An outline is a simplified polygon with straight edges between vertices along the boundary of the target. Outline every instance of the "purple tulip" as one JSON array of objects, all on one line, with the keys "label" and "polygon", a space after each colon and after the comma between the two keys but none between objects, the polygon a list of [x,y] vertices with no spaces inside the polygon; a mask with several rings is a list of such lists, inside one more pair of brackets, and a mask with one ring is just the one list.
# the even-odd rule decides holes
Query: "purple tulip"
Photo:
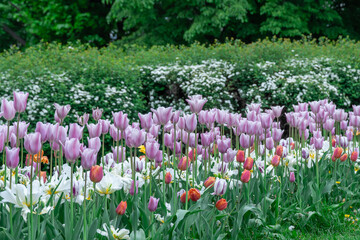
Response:
[{"label": "purple tulip", "polygon": [[330,131],[332,130],[334,126],[335,120],[333,119],[328,118],[323,126],[325,130]]},{"label": "purple tulip", "polygon": [[97,157],[97,151],[93,149],[87,148],[81,154],[81,164],[83,168],[83,169],[87,171],[91,169],[92,166],[96,165]]},{"label": "purple tulip", "polygon": [[10,149],[8,146],[6,149],[6,166],[11,169],[15,169],[18,165],[19,163],[19,153],[20,149],[18,148],[14,148]]},{"label": "purple tulip", "polygon": [[11,133],[10,140],[10,144],[12,148],[15,148],[17,143],[17,139],[15,134],[13,133]]},{"label": "purple tulip", "polygon": [[102,117],[103,109],[99,109],[98,106],[96,109],[92,109],[92,116],[95,121],[99,121],[101,118]]},{"label": "purple tulip", "polygon": [[155,212],[158,206],[159,199],[157,198],[153,198],[155,197],[150,196],[149,205],[148,203],[148,208],[150,212]]},{"label": "purple tulip", "polygon": [[348,121],[344,120],[340,122],[340,126],[341,130],[346,130],[347,128]]},{"label": "purple tulip", "polygon": [[[117,161],[122,162],[124,158],[124,161],[126,156],[126,151],[125,147],[117,146],[119,147],[111,147],[113,153],[113,157],[114,161],[119,162]],[[118,160],[117,157],[117,153],[119,153],[120,158]],[[122,156],[121,158],[121,153],[123,153]]]},{"label": "purple tulip", "polygon": [[[30,124],[31,123],[27,123],[23,121],[19,123],[18,134],[19,139],[23,139],[27,132],[28,127]],[[15,129],[17,129],[17,122],[13,122],[15,123],[13,124]]]},{"label": "purple tulip", "polygon": [[272,136],[274,141],[277,142],[279,142],[281,139],[282,135],[284,131],[285,130],[277,129],[279,128],[274,128],[272,134],[274,135]]},{"label": "purple tulip", "polygon": [[61,121],[67,116],[71,108],[71,106],[70,105],[62,106],[58,105],[60,104],[55,103],[54,105],[56,109],[56,113],[58,117]]},{"label": "purple tulip", "polygon": [[149,130],[153,124],[152,113],[148,113],[143,115],[143,114],[138,113],[138,116],[140,120],[141,126],[141,127],[147,131],[149,131]]},{"label": "purple tulip", "polygon": [[24,146],[27,151],[30,155],[34,155],[38,153],[41,149],[41,137],[40,133],[36,132],[37,133],[33,133],[25,135],[24,140]]},{"label": "purple tulip", "polygon": [[69,138],[76,138],[80,140],[82,138],[83,132],[83,127],[82,127],[79,125],[75,123],[71,123],[73,124],[70,124],[69,133]]},{"label": "purple tulip", "polygon": [[239,125],[238,127],[241,133],[246,133],[247,131],[248,125],[248,121],[247,119],[243,119],[239,121]]},{"label": "purple tulip", "polygon": [[112,124],[110,126],[110,131],[109,129],[110,134],[114,141],[119,141],[121,139],[119,130]]},{"label": "purple tulip", "polygon": [[57,111],[55,111],[54,115],[54,119],[57,123],[61,123],[62,120],[58,117]]},{"label": "purple tulip", "polygon": [[125,141],[128,147],[136,147],[136,148],[142,145],[145,141],[145,133],[141,130],[135,129],[137,128],[128,127],[125,132]]},{"label": "purple tulip", "polygon": [[[129,194],[133,196],[135,193],[135,184],[133,180],[132,181],[131,186],[129,190]],[[138,194],[138,189],[139,181],[136,181],[136,194]]]},{"label": "purple tulip", "polygon": [[218,124],[223,125],[224,125],[228,123],[228,111],[222,110],[217,110],[216,115],[216,120]]},{"label": "purple tulip", "polygon": [[210,145],[214,140],[212,133],[208,132],[206,133],[202,133],[201,136],[201,144],[205,147],[211,146]]},{"label": "purple tulip", "polygon": [[244,133],[240,135],[240,143],[241,147],[243,147],[245,149],[250,147],[250,136],[246,134],[245,135]]},{"label": "purple tulip", "polygon": [[333,116],[334,113],[336,108],[336,105],[332,103],[328,104],[325,104],[325,108],[328,113],[329,111],[329,115],[332,116]]},{"label": "purple tulip", "polygon": [[41,135],[41,140],[43,143],[47,141],[48,139],[48,129],[50,125],[49,123],[43,124],[45,123],[39,122],[37,122],[35,132],[39,132]]},{"label": "purple tulip", "polygon": [[[252,104],[248,104],[247,106],[250,112],[251,111],[255,111],[257,115],[258,114],[260,113],[261,104],[257,104],[253,103]],[[252,121],[254,121],[253,119]]]},{"label": "purple tulip", "polygon": [[203,110],[199,112],[198,115],[198,120],[201,125],[205,125],[207,123],[206,119],[207,113],[209,111],[204,110],[206,111]]},{"label": "purple tulip", "polygon": [[177,110],[179,111],[172,112],[171,117],[171,123],[173,123],[173,124],[178,122],[180,117],[181,111]]},{"label": "purple tulip", "polygon": [[13,94],[14,100],[14,105],[15,111],[20,113],[25,111],[27,105],[27,101],[29,94],[30,93],[16,92],[14,90]]},{"label": "purple tulip", "polygon": [[323,145],[324,138],[322,137],[320,138],[314,137],[314,146],[316,150],[318,150],[322,149]]},{"label": "purple tulip", "polygon": [[12,101],[8,101],[5,99],[3,99],[2,102],[1,108],[2,116],[8,121],[10,121],[15,117],[16,111],[14,107],[14,102]]},{"label": "purple tulip", "polygon": [[348,147],[348,141],[346,137],[341,137],[339,143],[340,141],[340,146],[345,149],[346,148]]},{"label": "purple tulip", "polygon": [[190,133],[191,132],[195,131],[197,124],[197,118],[195,114],[194,113],[190,115],[187,115],[183,118],[185,118],[185,130]]},{"label": "purple tulip", "polygon": [[101,118],[98,122],[101,126],[101,130],[102,134],[107,134],[109,131],[110,125],[110,121],[106,119],[107,120],[101,120]]},{"label": "purple tulip", "polygon": [[229,149],[228,149],[226,153],[224,155],[224,162],[229,163],[233,161],[234,161],[235,158],[237,153],[237,150]]},{"label": "purple tulip", "polygon": [[256,133],[256,129],[257,125],[256,122],[251,121],[247,121],[247,133],[250,135],[255,135]]},{"label": "purple tulip", "polygon": [[272,137],[268,137],[267,139],[266,137],[266,147],[269,151],[270,150],[274,148],[274,142]]},{"label": "purple tulip", "polygon": [[65,126],[60,126],[59,125],[57,134],[56,139],[56,141],[62,144],[64,144],[67,138],[67,134],[68,126],[64,127]]},{"label": "purple tulip", "polygon": [[217,141],[218,151],[221,153],[226,153],[228,149],[229,147],[230,149],[231,139],[224,137],[222,139],[218,139]]},{"label": "purple tulip", "polygon": [[77,114],[77,120],[79,125],[84,126],[88,123],[89,118],[89,114],[84,113],[82,116],[78,116]]},{"label": "purple tulip", "polygon": [[122,131],[124,131],[129,125],[129,120],[127,116],[127,114],[125,114],[121,111],[119,112],[112,112],[113,119],[114,123],[114,126]]},{"label": "purple tulip", "polygon": [[147,142],[145,147],[146,151],[146,155],[150,160],[154,160],[156,157],[160,147],[160,144],[156,142]]},{"label": "purple tulip", "polygon": [[101,123],[96,123],[98,124],[87,124],[87,128],[89,133],[90,138],[99,137],[102,133],[102,127]]},{"label": "purple tulip", "polygon": [[346,133],[347,140],[350,141],[353,139],[353,132],[349,130],[347,130]]},{"label": "purple tulip", "polygon": [[291,182],[295,182],[295,173],[294,172],[290,172],[289,181]]},{"label": "purple tulip", "polygon": [[353,107],[353,111],[355,116],[360,116],[360,105],[356,106],[356,105],[351,106]]},{"label": "purple tulip", "polygon": [[346,114],[345,111],[342,109],[336,109],[333,116],[335,120],[335,121],[340,122],[343,120],[346,120],[347,116],[347,112]]},{"label": "purple tulip", "polygon": [[80,154],[80,143],[78,139],[76,138],[72,138],[67,140],[66,140],[64,145],[63,146],[65,157],[70,163],[75,163],[76,159],[79,158]]},{"label": "purple tulip", "polygon": [[227,189],[227,184],[226,180],[222,179],[216,179],[214,186],[214,191],[213,195],[217,195],[219,196],[224,195]]},{"label": "purple tulip", "polygon": [[143,170],[145,165],[145,162],[141,160],[137,159],[136,158],[135,165],[135,170],[136,172],[140,172],[140,174]]},{"label": "purple tulip", "polygon": [[281,115],[281,113],[284,107],[282,106],[274,106],[272,107],[271,107],[273,114],[276,118],[279,118]]},{"label": "purple tulip", "polygon": [[320,108],[320,101],[312,101],[314,102],[309,102],[310,107],[312,112],[315,114],[317,114],[319,112]]},{"label": "purple tulip", "polygon": [[271,125],[272,121],[270,114],[264,113],[263,112],[260,116],[260,118],[261,124],[264,129],[269,129]]},{"label": "purple tulip", "polygon": [[0,152],[2,152],[3,151],[6,139],[6,134],[4,132],[0,132]]},{"label": "purple tulip", "polygon": [[99,137],[95,137],[90,139],[88,137],[88,146],[91,150],[92,149],[96,151],[96,153],[98,153],[101,147],[101,142]]},{"label": "purple tulip", "polygon": [[156,163],[162,163],[163,157],[162,150],[159,150],[156,155],[155,160]]},{"label": "purple tulip", "polygon": [[163,107],[159,107],[159,108],[155,110],[156,109],[151,109],[151,110],[156,116],[160,124],[160,125],[164,125],[170,120],[172,112],[172,107],[165,108]]},{"label": "purple tulip", "polygon": [[198,98],[194,98],[190,97],[190,99],[186,99],[186,100],[190,106],[190,109],[192,113],[199,113],[202,109],[204,105],[207,101],[206,99]]},{"label": "purple tulip", "polygon": [[159,135],[160,127],[159,125],[152,125],[149,130],[149,133],[155,137],[157,137]]}]

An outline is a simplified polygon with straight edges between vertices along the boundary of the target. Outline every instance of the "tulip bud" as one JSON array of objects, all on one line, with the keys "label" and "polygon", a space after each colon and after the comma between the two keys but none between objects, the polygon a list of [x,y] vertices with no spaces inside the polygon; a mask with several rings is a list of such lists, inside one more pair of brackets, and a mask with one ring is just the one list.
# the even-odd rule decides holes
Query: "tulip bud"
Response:
[{"label": "tulip bud", "polygon": [[254,161],[251,157],[247,157],[244,163],[244,169],[249,170],[251,170],[253,166],[254,162]]},{"label": "tulip bud", "polygon": [[354,162],[357,160],[359,154],[358,151],[354,151],[351,153],[350,160]]},{"label": "tulip bud", "polygon": [[217,179],[214,185],[214,195],[220,195],[218,196],[225,194],[227,188],[227,184],[226,180],[222,179],[218,179],[218,181]]},{"label": "tulip bud", "polygon": [[165,182],[166,184],[170,184],[172,179],[172,174],[171,176],[170,172],[167,172],[165,176]]},{"label": "tulip bud", "polygon": [[332,142],[332,147],[335,147],[336,145],[336,141],[333,137]]},{"label": "tulip bud", "polygon": [[97,165],[93,166],[92,165],[90,172],[90,178],[92,182],[97,183],[101,181],[103,177],[103,168],[101,166]]},{"label": "tulip bud", "polygon": [[290,182],[295,182],[295,176],[294,172],[290,172],[290,177],[289,178]]},{"label": "tulip bud", "polygon": [[14,169],[18,166],[19,162],[19,148],[14,148],[10,149],[8,146],[6,149],[6,166],[11,169]]},{"label": "tulip bud", "polygon": [[278,155],[280,157],[284,156],[283,155],[283,146],[282,145],[278,145],[276,148],[276,155]]},{"label": "tulip bud", "polygon": [[245,169],[242,173],[241,176],[240,180],[244,183],[248,183],[250,179],[251,175],[251,172],[250,171]]},{"label": "tulip bud", "polygon": [[221,211],[227,208],[227,201],[223,198],[219,200],[215,203],[217,204],[215,205],[218,210]]},{"label": "tulip bud", "polygon": [[121,201],[117,207],[116,209],[116,213],[119,215],[124,215],[126,211],[127,207],[127,202],[125,201]]},{"label": "tulip bud", "polygon": [[[185,192],[181,195],[180,199],[181,203],[185,203],[186,199],[186,192]],[[190,197],[190,195],[188,195],[188,197],[187,201],[189,201]]]},{"label": "tulip bud", "polygon": [[156,210],[158,206],[159,199],[155,198],[151,196],[149,201],[148,208],[150,212],[152,212],[156,211]]},{"label": "tulip bud", "polygon": [[212,187],[213,187],[216,180],[215,177],[208,177],[204,183],[205,188]]},{"label": "tulip bud", "polygon": [[97,121],[101,118],[103,111],[103,109],[99,109],[98,106],[96,109],[92,109],[92,116],[95,121]]},{"label": "tulip bud", "polygon": [[191,200],[195,202],[199,200],[201,196],[200,192],[198,192],[200,191],[194,188],[191,188],[189,191],[189,195]]},{"label": "tulip bud", "polygon": [[179,169],[183,171],[185,171],[190,164],[190,160],[189,158],[184,156],[184,157],[180,159],[178,166],[178,170]]},{"label": "tulip bud", "polygon": [[271,164],[275,167],[277,167],[279,165],[280,161],[280,157],[277,155],[275,155],[272,159]]},{"label": "tulip bud", "polygon": [[340,147],[336,147],[338,148],[335,148],[333,153],[334,157],[334,158],[339,159],[340,158],[343,151],[344,150]]},{"label": "tulip bud", "polygon": [[236,157],[237,162],[245,162],[245,155],[244,151],[240,150],[238,150]]},{"label": "tulip bud", "polygon": [[344,162],[345,161],[346,161],[348,156],[346,152],[345,154],[344,154],[340,157],[340,161]]},{"label": "tulip bud", "polygon": [[[129,192],[129,194],[133,196],[135,193],[135,185],[133,179],[132,182]],[[139,181],[136,181],[136,194],[138,194],[138,189]]]}]

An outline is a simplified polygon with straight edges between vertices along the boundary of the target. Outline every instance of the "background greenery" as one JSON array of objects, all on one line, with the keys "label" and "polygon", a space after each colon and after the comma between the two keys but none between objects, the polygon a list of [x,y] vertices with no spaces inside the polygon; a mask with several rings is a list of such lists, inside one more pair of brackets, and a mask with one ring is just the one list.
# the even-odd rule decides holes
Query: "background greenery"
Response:
[{"label": "background greenery", "polygon": [[203,43],[214,43],[215,39],[225,43],[226,38],[240,39],[248,43],[274,35],[299,39],[304,35],[311,34],[315,37],[325,36],[330,39],[337,39],[340,35],[360,40],[360,2],[356,0],[214,0],[191,0],[187,1],[165,0],[73,0],[2,0],[0,4],[0,49],[5,49],[14,43],[23,46],[31,46],[38,43],[42,40],[49,42],[55,41],[63,43],[80,41],[95,46],[104,46],[114,40],[117,44],[134,43],[142,45],[190,44],[196,41]]},{"label": "background greenery", "polygon": [[280,104],[292,109],[292,105],[300,101],[307,101],[328,98],[336,103],[338,107],[350,109],[352,104],[360,101],[359,87],[360,83],[360,43],[346,39],[331,41],[324,38],[310,40],[305,38],[296,42],[284,39],[263,40],[250,44],[235,41],[210,45],[194,44],[187,46],[154,46],[149,49],[135,45],[127,45],[120,47],[113,45],[100,49],[86,45],[77,44],[69,45],[43,43],[20,51],[17,47],[0,54],[0,75],[2,84],[0,95],[10,98],[14,89],[30,92],[29,104],[25,118],[30,121],[53,121],[54,108],[52,103],[68,104],[72,106],[72,116],[67,121],[75,121],[75,113],[91,112],[91,108],[98,106],[104,108],[105,116],[110,117],[112,111],[125,110],[134,120],[138,112],[147,112],[152,107],[172,105],[176,108],[186,109],[185,99],[191,94],[203,94],[209,101],[206,105],[207,109],[214,107],[244,112],[245,103],[260,102],[266,107]]}]

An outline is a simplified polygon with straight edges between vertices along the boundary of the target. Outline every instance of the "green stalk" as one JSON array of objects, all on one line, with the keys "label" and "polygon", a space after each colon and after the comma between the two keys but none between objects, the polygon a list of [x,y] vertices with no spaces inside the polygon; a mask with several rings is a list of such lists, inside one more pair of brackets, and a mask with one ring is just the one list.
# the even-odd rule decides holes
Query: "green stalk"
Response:
[{"label": "green stalk", "polygon": [[104,138],[105,134],[102,134],[102,161],[101,159],[102,163],[102,164],[104,168]]},{"label": "green stalk", "polygon": [[[20,143],[19,140],[19,129],[20,115],[20,111],[18,114],[17,120],[17,124],[16,139],[16,147],[18,148]],[[18,166],[16,166],[15,179],[15,183],[19,182],[18,181]]]},{"label": "green stalk", "polygon": [[21,167],[22,169],[24,165],[23,160],[23,140],[21,140]]},{"label": "green stalk", "polygon": [[50,180],[52,176],[53,167],[52,166],[53,152],[51,145],[51,141],[50,144],[49,142],[51,150],[50,159]]},{"label": "green stalk", "polygon": [[264,141],[264,154],[265,152],[264,157],[265,157],[264,160],[264,180],[263,178],[264,182],[264,205],[263,203],[264,211],[263,209],[264,213],[264,219],[266,223],[266,205],[267,189],[266,182],[267,178],[266,174],[267,164],[266,160],[267,156],[266,142],[266,138]]},{"label": "green stalk", "polygon": [[162,180],[163,186],[163,200],[164,204],[166,203],[165,186],[165,160],[164,156],[165,152],[164,137],[164,131],[165,133],[164,129],[165,127],[163,124],[162,135],[162,161],[163,177],[163,182]]},{"label": "green stalk", "polygon": [[87,223],[86,219],[87,221],[86,216],[86,198],[87,194],[86,196],[87,179],[87,174],[85,170],[85,179],[84,194],[84,206],[83,211],[84,225],[84,229],[83,233],[84,231],[83,237],[84,235],[84,240],[88,239],[87,238],[87,232],[86,227]]},{"label": "green stalk", "polygon": [[188,162],[188,149],[189,145],[190,133],[188,133],[188,137],[186,147],[186,191],[185,206],[185,210],[189,209],[188,208],[188,187],[189,183],[188,182],[189,178],[188,174],[189,176],[189,171],[188,167],[189,169]]},{"label": "green stalk", "polygon": [[30,239],[32,239],[33,235],[33,205],[32,207],[33,203],[32,188],[33,188],[32,184],[33,180],[33,164],[34,156],[32,155],[31,167],[30,178],[30,227],[31,225],[30,230]]},{"label": "green stalk", "polygon": [[198,144],[197,131],[197,126],[195,129],[195,148],[194,152],[195,150],[194,164],[195,162],[194,166],[193,177],[193,182],[195,186],[195,183],[197,175],[197,148]]},{"label": "green stalk", "polygon": [[[119,156],[120,158],[119,153],[119,140],[116,141],[117,153],[117,157],[116,162],[119,163]],[[117,136],[119,136],[119,129],[117,129]]]},{"label": "green stalk", "polygon": [[175,210],[172,212],[176,213],[177,209],[177,198],[176,194],[177,194],[176,175],[177,168],[176,161],[176,123],[174,123],[174,141],[173,158],[173,165],[174,173],[173,188],[173,192],[174,206]]},{"label": "green stalk", "polygon": [[70,191],[70,195],[71,207],[70,224],[71,229],[73,229],[73,221],[74,213],[73,196],[73,173],[74,163],[70,163],[71,167],[71,176]]},{"label": "green stalk", "polygon": [[[2,152],[5,152],[5,171],[4,175],[5,173],[4,178],[4,187],[6,188],[7,171],[6,158],[6,148],[2,150],[4,151]],[[10,121],[7,121],[7,136],[6,147],[8,147],[9,143],[9,133]]]},{"label": "green stalk", "polygon": [[318,189],[320,186],[320,178],[319,173],[318,158],[318,150],[316,150],[316,174]]}]

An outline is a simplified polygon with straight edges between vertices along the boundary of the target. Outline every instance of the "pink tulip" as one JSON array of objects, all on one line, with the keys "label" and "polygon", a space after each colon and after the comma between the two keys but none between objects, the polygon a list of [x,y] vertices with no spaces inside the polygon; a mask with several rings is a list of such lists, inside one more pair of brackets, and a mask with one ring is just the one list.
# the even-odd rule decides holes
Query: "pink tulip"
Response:
[{"label": "pink tulip", "polygon": [[89,149],[85,149],[81,154],[81,164],[84,170],[90,170],[92,166],[94,166],[96,164],[97,158],[97,154],[96,150],[88,148]]},{"label": "pink tulip", "polygon": [[79,125],[75,123],[71,123],[73,124],[70,124],[69,133],[69,138],[76,138],[80,140],[82,138],[83,132],[83,128],[85,127],[82,127]]},{"label": "pink tulip", "polygon": [[16,112],[13,101],[8,101],[5,99],[3,99],[2,102],[1,108],[2,116],[8,121],[10,121],[14,119]]},{"label": "pink tulip", "polygon": [[79,125],[84,126],[88,123],[89,118],[89,114],[85,113],[81,116],[77,116],[77,120]]},{"label": "pink tulip", "polygon": [[70,163],[75,163],[75,162],[80,155],[80,143],[78,139],[76,138],[73,138],[66,140],[64,145],[63,146],[65,157]]},{"label": "pink tulip", "polygon": [[27,105],[27,101],[29,94],[30,93],[16,92],[14,90],[13,94],[14,100],[14,107],[16,111],[20,113],[25,111]]},{"label": "pink tulip", "polygon": [[41,140],[43,143],[47,141],[48,139],[48,133],[49,123],[43,124],[45,123],[39,122],[37,122],[35,132],[39,132],[41,135]]},{"label": "pink tulip", "polygon": [[106,119],[107,120],[101,120],[101,119],[97,122],[99,122],[100,125],[101,123],[101,130],[102,134],[107,134],[109,131],[110,125],[110,121]]},{"label": "pink tulip", "polygon": [[186,100],[190,106],[190,109],[192,113],[199,113],[202,109],[204,105],[207,101],[206,99],[202,99],[202,97],[198,98],[199,97],[188,97],[191,99],[186,99]]},{"label": "pink tulip", "polygon": [[68,114],[71,109],[71,106],[69,105],[62,106],[56,103],[54,105],[56,109],[56,113],[58,117],[61,121],[64,120],[64,119]]},{"label": "pink tulip", "polygon": [[156,116],[159,122],[159,124],[164,125],[171,119],[172,107],[164,108],[165,107],[160,107],[155,110],[156,109],[151,109],[151,110]]},{"label": "pink tulip", "polygon": [[155,198],[151,196],[150,195],[149,205],[148,203],[148,208],[150,212],[155,212],[158,206],[159,199]]},{"label": "pink tulip", "polygon": [[14,148],[10,149],[8,146],[6,149],[6,166],[11,169],[15,169],[18,165],[19,163],[19,153],[20,149],[18,148]]},{"label": "pink tulip", "polygon": [[118,112],[112,112],[113,119],[114,123],[114,126],[122,131],[123,131],[129,126],[129,122],[128,115],[123,113],[122,111]]},{"label": "pink tulip", "polygon": [[30,155],[34,155],[38,153],[41,149],[41,137],[40,133],[36,132],[37,133],[33,133],[25,135],[24,140],[24,146],[27,151]]},{"label": "pink tulip", "polygon": [[138,116],[140,120],[141,126],[141,127],[147,131],[149,131],[149,130],[153,124],[152,113],[148,113],[143,115],[143,114],[138,113]]},{"label": "pink tulip", "polygon": [[98,124],[87,124],[87,128],[89,133],[90,138],[99,137],[102,133],[102,127],[101,123],[96,123]]},{"label": "pink tulip", "polygon": [[95,137],[90,139],[88,137],[88,146],[91,150],[92,149],[96,151],[96,153],[98,153],[101,147],[101,142],[99,137]]},{"label": "pink tulip", "polygon": [[103,109],[99,109],[98,106],[96,109],[92,109],[92,116],[95,121],[96,121],[100,120],[103,112]]}]

